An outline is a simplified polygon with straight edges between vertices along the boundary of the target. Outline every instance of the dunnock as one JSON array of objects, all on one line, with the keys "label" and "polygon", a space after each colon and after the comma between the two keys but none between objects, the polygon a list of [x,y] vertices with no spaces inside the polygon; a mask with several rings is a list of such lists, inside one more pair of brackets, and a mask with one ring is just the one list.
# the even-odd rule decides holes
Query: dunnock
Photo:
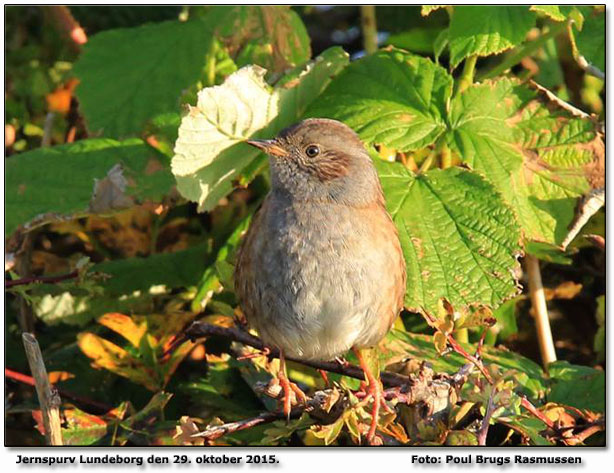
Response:
[{"label": "dunnock", "polygon": [[375,345],[386,335],[402,307],[406,281],[405,265],[396,227],[386,210],[380,182],[372,162],[357,134],[341,122],[327,119],[307,119],[284,130],[273,140],[252,140],[247,142],[270,155],[271,190],[252,222],[239,250],[235,275],[235,288],[246,318],[268,346],[277,347],[282,354],[279,380],[284,392],[284,412],[289,415],[292,391],[304,400],[299,388],[287,379],[283,353],[307,360],[331,360],[353,348],[367,377],[368,391],[373,399],[372,423],[366,439],[371,443],[374,439],[380,405],[383,401],[381,384],[369,369],[360,350]]}]

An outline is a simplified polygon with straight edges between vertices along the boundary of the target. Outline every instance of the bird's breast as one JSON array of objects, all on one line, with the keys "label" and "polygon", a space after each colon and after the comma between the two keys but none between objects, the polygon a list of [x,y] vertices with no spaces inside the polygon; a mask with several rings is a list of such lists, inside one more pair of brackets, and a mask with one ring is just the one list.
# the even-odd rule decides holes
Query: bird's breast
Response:
[{"label": "bird's breast", "polygon": [[384,209],[378,206],[358,209],[341,205],[321,204],[279,205],[272,204],[265,226],[267,236],[257,255],[260,283],[264,289],[260,294],[257,328],[265,340],[297,356],[308,358],[330,359],[343,353],[353,345],[377,342],[385,333],[398,310],[391,294],[399,283],[401,276],[394,268],[399,266],[398,241],[394,244],[389,233],[391,222]]}]

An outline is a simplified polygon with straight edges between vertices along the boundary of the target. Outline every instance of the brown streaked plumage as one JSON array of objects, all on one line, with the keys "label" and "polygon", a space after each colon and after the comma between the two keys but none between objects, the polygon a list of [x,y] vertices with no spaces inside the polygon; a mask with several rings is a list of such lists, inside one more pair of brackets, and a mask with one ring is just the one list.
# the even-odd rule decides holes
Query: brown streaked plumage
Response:
[{"label": "brown streaked plumage", "polygon": [[[270,154],[272,189],[254,218],[239,251],[235,273],[236,292],[247,319],[266,343],[296,357],[312,360],[330,360],[350,350],[375,346],[387,333],[402,307],[406,280],[405,265],[396,227],[387,212],[379,180],[370,158],[358,136],[348,127],[336,120],[310,119],[289,127],[272,140],[248,142]],[[370,380],[370,393],[375,398],[374,409],[379,409],[381,390]],[[374,423],[368,437],[375,438]]]}]

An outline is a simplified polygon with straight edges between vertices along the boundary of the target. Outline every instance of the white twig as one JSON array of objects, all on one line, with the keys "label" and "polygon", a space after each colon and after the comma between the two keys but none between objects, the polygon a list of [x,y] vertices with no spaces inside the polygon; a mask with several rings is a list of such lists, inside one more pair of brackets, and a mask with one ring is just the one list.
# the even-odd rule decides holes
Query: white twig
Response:
[{"label": "white twig", "polygon": [[547,369],[548,365],[557,359],[552,335],[544,291],[540,272],[538,259],[531,255],[527,255],[525,261],[528,277],[528,283],[530,296],[535,319],[539,346],[543,365]]}]

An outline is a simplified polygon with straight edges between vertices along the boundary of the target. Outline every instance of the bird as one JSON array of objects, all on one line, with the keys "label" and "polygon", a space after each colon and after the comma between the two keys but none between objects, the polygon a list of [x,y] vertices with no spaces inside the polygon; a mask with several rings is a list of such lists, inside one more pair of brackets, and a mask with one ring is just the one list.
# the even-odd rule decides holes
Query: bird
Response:
[{"label": "bird", "polygon": [[235,291],[242,311],[250,327],[255,329],[267,347],[276,347],[280,353],[279,383],[283,390],[283,412],[289,417],[293,392],[299,402],[306,399],[299,387],[287,378],[285,356],[314,361],[331,361],[353,350],[365,374],[365,388],[372,401],[371,422],[366,437],[368,443],[375,444],[380,405],[386,408],[381,382],[365,361],[364,350],[375,346],[384,338],[402,309],[406,285],[406,267],[397,229],[387,210],[379,178],[371,158],[359,136],[348,126],[336,120],[321,118],[308,118],[284,129],[274,139],[249,139],[247,143],[268,154],[271,187],[240,243],[235,266]]}]

